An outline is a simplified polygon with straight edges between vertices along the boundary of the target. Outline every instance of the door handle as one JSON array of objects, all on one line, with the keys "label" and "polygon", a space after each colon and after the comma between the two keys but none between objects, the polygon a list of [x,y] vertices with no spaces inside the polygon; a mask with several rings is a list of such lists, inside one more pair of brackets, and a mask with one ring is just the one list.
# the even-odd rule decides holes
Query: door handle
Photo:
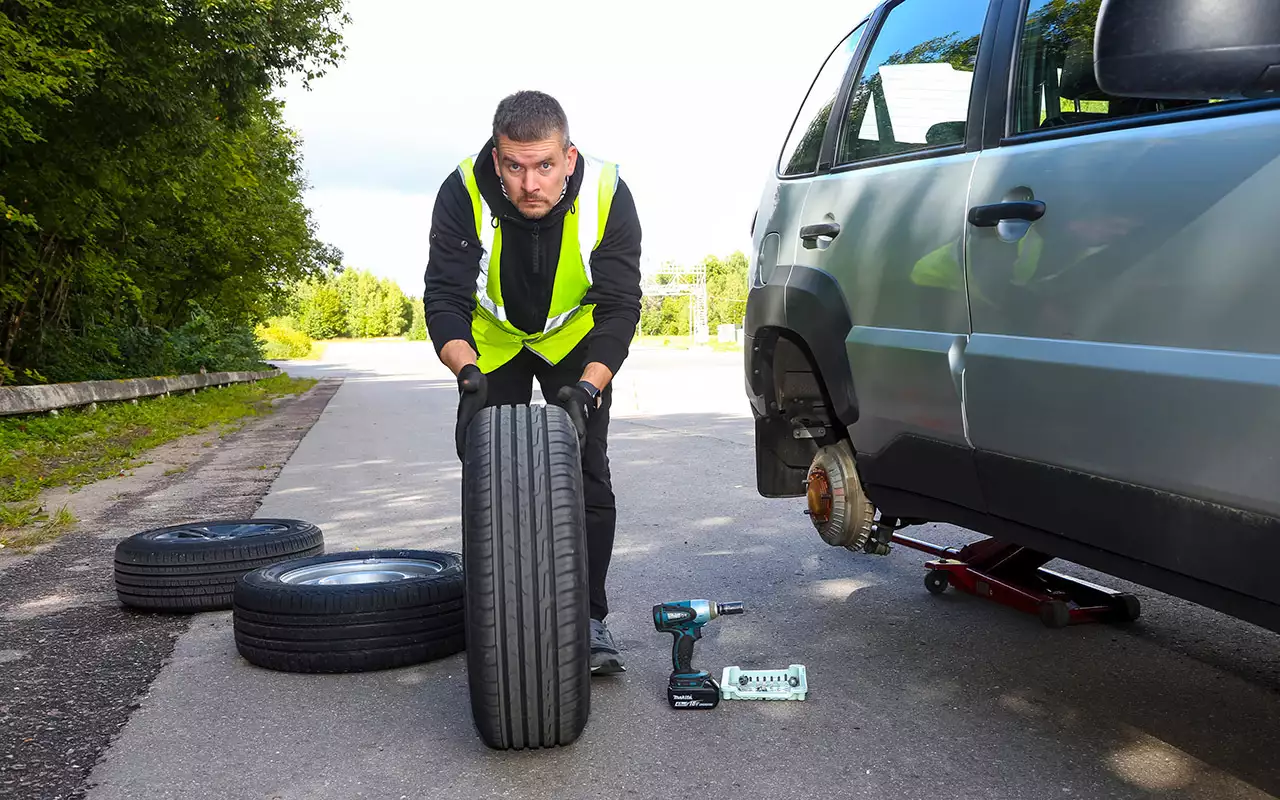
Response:
[{"label": "door handle", "polygon": [[819,240],[825,237],[829,240],[839,235],[842,226],[835,222],[823,222],[800,227],[799,236],[807,249],[813,249],[817,244]]},{"label": "door handle", "polygon": [[841,227],[838,223],[832,222],[824,222],[805,226],[800,229],[799,234],[800,238],[806,240],[812,240],[823,236],[834,237],[840,233]]},{"label": "door handle", "polygon": [[976,227],[996,227],[1001,221],[1014,220],[1022,220],[1033,222],[1042,218],[1046,211],[1046,204],[1041,201],[1015,201],[971,207],[968,211],[968,222]]}]

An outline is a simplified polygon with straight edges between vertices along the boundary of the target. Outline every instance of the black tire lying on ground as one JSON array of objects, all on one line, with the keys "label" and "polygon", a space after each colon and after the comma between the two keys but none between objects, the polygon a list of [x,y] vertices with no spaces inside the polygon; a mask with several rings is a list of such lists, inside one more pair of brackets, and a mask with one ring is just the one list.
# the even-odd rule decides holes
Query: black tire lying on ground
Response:
[{"label": "black tire lying on ground", "polygon": [[247,572],[288,559],[323,553],[323,537],[321,529],[300,519],[259,519],[202,521],[164,527],[137,533],[119,542],[115,551],[115,584],[118,598],[125,605],[142,609],[187,612],[230,609],[236,581]]},{"label": "black tire lying on ground", "polygon": [[246,574],[236,585],[233,612],[234,635],[239,654],[252,664],[274,670],[310,673],[360,672],[406,666],[452,655],[465,649],[462,559],[459,554],[424,550],[384,549],[336,553],[284,562]]},{"label": "black tire lying on ground", "polygon": [[581,465],[576,429],[562,407],[521,405],[486,408],[469,424],[464,461],[463,500],[463,536],[469,688],[474,721],[481,738],[493,749],[529,749],[571,744],[587,724],[590,708],[588,577]]}]

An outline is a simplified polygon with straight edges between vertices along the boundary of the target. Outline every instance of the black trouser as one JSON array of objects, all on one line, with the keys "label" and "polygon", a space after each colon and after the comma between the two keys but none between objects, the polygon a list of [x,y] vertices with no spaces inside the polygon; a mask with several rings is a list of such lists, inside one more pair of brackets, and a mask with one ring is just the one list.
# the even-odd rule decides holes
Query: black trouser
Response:
[{"label": "black trouser", "polygon": [[[590,614],[593,619],[604,620],[608,612],[605,583],[615,537],[616,509],[607,452],[607,437],[612,390],[609,384],[601,394],[601,403],[592,416],[588,428],[582,463],[589,580]],[[563,386],[577,384],[585,366],[585,342],[554,366],[526,349],[502,366],[487,375],[487,406],[530,404],[532,396],[532,380],[537,377],[545,402],[554,405],[557,392]]]}]

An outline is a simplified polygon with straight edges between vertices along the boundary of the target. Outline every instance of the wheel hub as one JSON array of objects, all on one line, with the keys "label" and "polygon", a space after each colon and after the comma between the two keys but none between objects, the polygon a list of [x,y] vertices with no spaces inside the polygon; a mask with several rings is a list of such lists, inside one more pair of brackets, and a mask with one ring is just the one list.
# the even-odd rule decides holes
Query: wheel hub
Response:
[{"label": "wheel hub", "polygon": [[847,442],[821,448],[813,459],[807,478],[807,514],[822,539],[830,545],[843,547],[856,552],[862,552],[872,533],[874,508],[865,496],[856,468],[851,448]]},{"label": "wheel hub", "polygon": [[284,533],[289,530],[287,526],[276,523],[242,522],[232,522],[230,523],[211,523],[197,524],[171,529],[154,537],[157,540],[228,540],[263,535]]},{"label": "wheel hub", "polygon": [[832,498],[830,477],[825,469],[814,465],[809,472],[807,483],[808,487],[807,491],[808,513],[811,519],[816,523],[830,522],[832,510]]},{"label": "wheel hub", "polygon": [[369,558],[325,562],[297,568],[281,574],[279,578],[282,583],[301,585],[341,585],[396,582],[439,573],[444,567],[439,562],[415,559],[387,558]]}]

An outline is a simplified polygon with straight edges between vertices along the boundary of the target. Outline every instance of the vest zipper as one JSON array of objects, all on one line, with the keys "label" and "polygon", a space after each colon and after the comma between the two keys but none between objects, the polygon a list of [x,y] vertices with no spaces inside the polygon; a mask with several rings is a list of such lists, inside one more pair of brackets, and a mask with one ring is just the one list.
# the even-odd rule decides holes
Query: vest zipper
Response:
[{"label": "vest zipper", "polygon": [[534,227],[532,231],[533,241],[533,274],[537,275],[541,273],[540,254],[540,250],[539,227]]}]

